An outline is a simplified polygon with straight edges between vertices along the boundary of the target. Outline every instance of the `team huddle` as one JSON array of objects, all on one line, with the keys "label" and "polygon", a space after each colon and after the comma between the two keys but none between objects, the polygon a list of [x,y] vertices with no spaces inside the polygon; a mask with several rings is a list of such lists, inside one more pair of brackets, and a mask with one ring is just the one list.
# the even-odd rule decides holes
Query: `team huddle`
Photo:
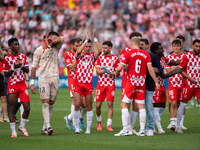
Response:
[{"label": "team huddle", "polygon": [[[96,47],[95,51],[91,52],[92,42],[86,33],[83,41],[79,38],[74,38],[70,40],[71,50],[66,52],[64,56],[68,73],[68,83],[70,94],[72,100],[71,113],[64,117],[68,130],[74,129],[76,134],[81,132],[82,128],[86,128],[86,134],[90,134],[93,117],[93,69],[95,66],[98,80],[95,97],[96,105],[97,130],[102,130],[102,123],[101,110],[102,102],[107,101],[108,111],[108,116],[106,130],[112,131],[113,104],[115,95],[115,77],[118,79],[122,71],[122,94],[121,101],[122,121],[123,129],[113,136],[126,136],[134,134],[141,136],[153,136],[156,131],[154,127],[156,123],[159,135],[165,133],[161,125],[161,119],[167,100],[166,90],[164,84],[164,78],[169,78],[169,86],[168,90],[169,102],[169,110],[171,117],[171,122],[167,128],[178,133],[183,133],[182,129],[187,129],[183,124],[185,109],[188,101],[194,96],[200,106],[200,40],[197,39],[193,41],[193,51],[187,51],[183,49],[185,37],[179,36],[172,42],[173,52],[165,58],[163,46],[158,42],[153,42],[150,47],[147,39],[143,39],[139,32],[132,32],[129,37],[130,41],[130,46],[123,49],[121,55],[120,59],[111,53],[113,45],[110,41],[103,42],[101,46],[96,37],[96,29],[92,30],[92,38]],[[50,32],[45,40],[43,40],[43,45],[37,48],[34,53],[31,74],[31,92],[35,94],[36,90],[35,84],[36,69],[39,68],[39,86],[40,98],[42,102],[42,112],[44,120],[41,134],[48,135],[52,135],[54,131],[50,124],[54,104],[56,100],[59,86],[58,61],[58,53],[64,41],[64,37],[60,36],[55,32]],[[30,101],[25,82],[25,73],[29,72],[26,55],[19,53],[19,43],[16,38],[12,38],[7,42],[11,50],[11,54],[6,56],[3,61],[3,70],[8,78],[8,86],[7,91],[9,96],[10,108],[9,118],[12,137],[17,137],[17,133],[15,129],[15,117],[14,113],[17,98],[22,102],[24,109],[21,122],[18,131],[22,132],[25,136],[29,136],[25,127],[30,109]],[[134,125],[138,114],[139,115],[140,129],[138,133],[134,129]],[[86,112],[87,127],[85,127],[83,119]],[[146,112],[148,122],[146,126]],[[132,101],[132,109],[130,107]],[[151,52],[148,52],[149,47]]]}]

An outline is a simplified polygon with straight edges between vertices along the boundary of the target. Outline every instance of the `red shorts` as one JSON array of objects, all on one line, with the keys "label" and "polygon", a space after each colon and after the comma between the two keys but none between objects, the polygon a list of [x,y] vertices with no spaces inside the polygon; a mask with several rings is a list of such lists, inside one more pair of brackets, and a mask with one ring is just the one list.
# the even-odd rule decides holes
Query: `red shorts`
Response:
[{"label": "red shorts", "polygon": [[187,85],[183,85],[183,87],[181,91],[181,100],[187,101],[191,100],[191,99],[194,95],[195,99],[200,99],[200,88],[191,88]]},{"label": "red shorts", "polygon": [[178,88],[171,86],[173,85],[169,85],[168,90],[169,101],[171,102],[172,101],[178,101],[176,102],[180,103],[181,89],[182,88]]},{"label": "red shorts", "polygon": [[97,85],[96,92],[95,101],[100,102],[104,102],[106,97],[107,99],[107,101],[114,101],[115,91],[115,84],[114,84],[111,86],[100,86],[98,83]]},{"label": "red shorts", "polygon": [[76,80],[74,83],[74,88],[75,86],[74,92],[75,92],[79,93],[82,97],[86,97],[88,94],[92,94],[93,92],[93,84],[91,83],[78,83]]},{"label": "red shorts", "polygon": [[135,103],[143,104],[145,103],[144,99],[145,101],[145,91],[146,87],[145,85],[143,86],[133,86],[129,80],[126,83],[125,89],[123,94],[122,95],[121,101],[128,103],[131,103],[134,98]]},{"label": "red shorts", "polygon": [[157,92],[155,87],[155,89],[153,97],[153,103],[166,103],[166,99],[167,99],[165,86],[160,86],[160,90],[158,91]]},{"label": "red shorts", "polygon": [[10,82],[8,82],[7,89],[8,96],[10,94],[17,94],[18,98],[20,102],[30,102],[30,100],[29,96],[25,82],[19,82],[15,84],[11,85]]}]

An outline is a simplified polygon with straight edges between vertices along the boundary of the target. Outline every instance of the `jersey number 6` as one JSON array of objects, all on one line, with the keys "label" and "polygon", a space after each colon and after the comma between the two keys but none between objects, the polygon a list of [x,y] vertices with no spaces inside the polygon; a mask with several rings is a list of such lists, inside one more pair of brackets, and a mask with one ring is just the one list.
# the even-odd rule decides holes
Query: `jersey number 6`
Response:
[{"label": "jersey number 6", "polygon": [[135,68],[135,72],[139,74],[140,73],[141,65],[141,60],[139,59],[136,60]]}]

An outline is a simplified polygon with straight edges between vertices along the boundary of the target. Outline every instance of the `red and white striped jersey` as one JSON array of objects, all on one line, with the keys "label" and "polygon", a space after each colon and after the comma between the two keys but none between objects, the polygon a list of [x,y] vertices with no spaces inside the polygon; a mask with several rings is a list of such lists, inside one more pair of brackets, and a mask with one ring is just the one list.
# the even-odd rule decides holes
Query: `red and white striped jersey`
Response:
[{"label": "red and white striped jersey", "polygon": [[95,52],[94,52],[87,54],[83,52],[82,51],[81,56],[78,56],[80,57],[76,59],[77,63],[77,67],[76,78],[77,79],[79,83],[92,83],[93,75],[93,70],[95,62],[97,58],[95,56]]},{"label": "red and white striped jersey", "polygon": [[183,57],[181,62],[179,66],[183,68],[187,75],[196,79],[198,83],[194,84],[192,82],[185,78],[183,78],[183,83],[187,84],[190,88],[200,88],[200,54],[196,55],[191,51],[187,53],[183,56]]},{"label": "red and white striped jersey", "polygon": [[[100,56],[99,55],[99,59],[98,57],[96,64],[96,67],[106,67],[110,72],[115,72],[117,67],[118,67],[119,61],[118,57],[114,56],[116,55],[106,56],[104,54]],[[100,86],[112,86],[115,82],[115,77],[111,75],[105,73],[100,75],[99,74],[98,80],[98,84],[100,84]],[[103,70],[102,68],[100,69]]]},{"label": "red and white striped jersey", "polygon": [[[179,88],[183,85],[182,84],[183,78],[181,74],[176,74],[173,76],[169,77],[168,83],[174,87]],[[180,55],[174,55],[173,53],[169,55],[166,57],[170,59],[169,60],[177,61],[178,60],[183,59],[181,58],[185,55],[181,53]],[[166,65],[165,67],[170,69],[174,67],[175,66]]]},{"label": "red and white striped jersey", "polygon": [[[19,53],[15,56],[11,56],[10,54],[5,57],[4,56],[3,63],[3,70],[4,72],[8,72],[11,68],[14,68],[14,64],[16,64],[17,57],[18,59],[19,57],[22,61],[22,63],[24,66],[28,66],[27,58],[25,54]],[[16,71],[14,71],[12,75],[8,78],[8,82],[12,83],[11,84],[11,85],[15,84],[19,82],[25,81],[25,74],[21,68],[17,68],[19,69],[16,69]]]}]

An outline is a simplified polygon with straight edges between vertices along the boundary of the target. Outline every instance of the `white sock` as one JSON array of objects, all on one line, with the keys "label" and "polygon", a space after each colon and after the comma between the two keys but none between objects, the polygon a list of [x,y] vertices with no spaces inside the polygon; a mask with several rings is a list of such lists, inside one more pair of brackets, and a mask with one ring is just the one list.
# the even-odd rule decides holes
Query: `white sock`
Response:
[{"label": "white sock", "polygon": [[23,127],[25,127],[25,125],[27,121],[27,119],[21,118],[21,122],[20,126]]},{"label": "white sock", "polygon": [[166,109],[162,107],[160,107],[159,113],[160,117],[160,119],[162,115],[164,110]]},{"label": "white sock", "polygon": [[122,119],[123,129],[126,133],[128,130],[128,125],[129,113],[127,108],[123,108],[125,109],[122,109]]},{"label": "white sock", "polygon": [[23,116],[24,109],[23,105],[21,105],[20,108],[21,120],[22,118],[22,114]]},{"label": "white sock", "polygon": [[100,116],[96,116],[97,118],[97,122],[102,122],[102,119],[101,114]]},{"label": "white sock", "polygon": [[72,120],[73,116],[74,106],[72,103],[71,108],[71,112],[68,116],[68,119]]},{"label": "white sock", "polygon": [[181,124],[182,126],[184,121],[185,115],[182,115],[181,118],[180,126]]},{"label": "white sock", "polygon": [[85,114],[87,111],[86,107],[84,108],[83,108],[81,112],[80,117],[81,118],[83,119],[85,115]]},{"label": "white sock", "polygon": [[80,110],[79,111],[75,111],[74,109],[73,114],[73,119],[75,126],[75,128],[79,128],[79,122]]},{"label": "white sock", "polygon": [[49,112],[50,118],[49,119],[51,120],[53,108],[54,104],[53,105],[49,105]]},{"label": "white sock", "polygon": [[87,130],[85,131],[90,131],[91,125],[92,125],[93,115],[93,110],[89,111],[87,111]]},{"label": "white sock", "polygon": [[161,126],[160,120],[161,122],[160,117],[160,113],[159,115],[160,108],[156,107],[154,107],[154,120],[156,124],[159,131],[163,130]]},{"label": "white sock", "polygon": [[108,119],[107,122],[107,127],[112,125],[112,119]]},{"label": "white sock", "polygon": [[193,107],[194,105],[194,103],[192,99],[191,98],[190,103]]},{"label": "white sock", "polygon": [[177,118],[172,118],[171,119],[170,118],[172,125],[176,126]]},{"label": "white sock", "polygon": [[42,130],[45,130],[46,126],[44,121]]},{"label": "white sock", "polygon": [[42,111],[44,120],[45,128],[47,128],[47,130],[50,126],[50,120],[49,116],[50,118],[49,111],[49,104],[47,103],[43,103],[42,106]]},{"label": "white sock", "polygon": [[132,110],[131,113],[131,124],[132,130],[134,128],[135,122],[137,118],[138,112],[136,112]]},{"label": "white sock", "polygon": [[144,132],[146,119],[146,113],[145,109],[140,109],[139,111],[140,125],[140,132]]},{"label": "white sock", "polygon": [[179,107],[177,111],[177,128],[180,128],[181,117],[183,114],[185,108],[187,104],[188,103],[185,103],[181,102]]},{"label": "white sock", "polygon": [[15,122],[11,122],[13,123],[10,123],[10,127],[12,132],[16,131],[15,128]]},{"label": "white sock", "polygon": [[129,130],[133,129],[131,127],[131,114],[129,112],[128,123],[128,130]]}]

